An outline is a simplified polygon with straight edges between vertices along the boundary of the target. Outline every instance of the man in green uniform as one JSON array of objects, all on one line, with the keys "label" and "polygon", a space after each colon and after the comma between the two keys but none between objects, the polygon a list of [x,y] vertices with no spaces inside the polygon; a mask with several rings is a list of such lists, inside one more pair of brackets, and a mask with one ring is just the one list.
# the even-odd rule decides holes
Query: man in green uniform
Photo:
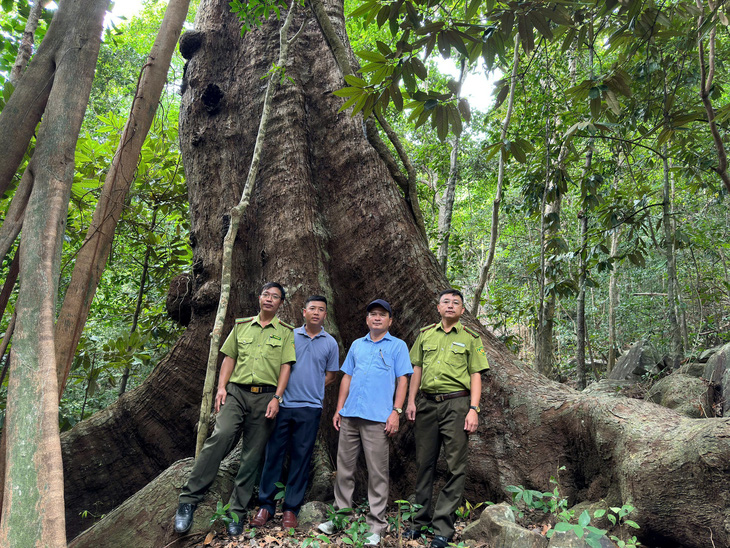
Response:
[{"label": "man in green uniform", "polygon": [[228,533],[235,536],[242,533],[243,527],[241,518],[249,502],[267,442],[271,433],[295,358],[293,327],[279,320],[276,314],[285,297],[284,289],[280,284],[273,282],[264,285],[259,299],[260,311],[259,316],[237,319],[234,327],[221,349],[226,356],[221,366],[215,402],[215,410],[218,414],[213,434],[207,439],[193,466],[190,477],[182,489],[175,518],[175,532],[186,533],[192,524],[194,510],[215,478],[222,459],[233,449],[238,432],[242,430],[242,448],[240,465],[229,502],[229,511],[240,519],[229,524]]},{"label": "man in green uniform", "polygon": [[[415,422],[416,455],[417,461],[416,504],[422,505],[414,519],[414,528],[407,531],[404,536],[411,539],[421,536],[423,529],[432,524],[434,532],[431,548],[445,548],[453,535],[455,515],[464,490],[468,447],[468,435],[477,431],[481,384],[481,373],[489,367],[481,339],[477,333],[461,324],[460,319],[464,311],[463,296],[458,290],[448,289],[440,293],[438,308],[442,321],[422,328],[410,352],[410,357],[414,370],[410,383],[406,415],[407,419]],[[439,494],[432,513],[431,509],[434,473],[442,442],[448,473],[447,482]]]}]

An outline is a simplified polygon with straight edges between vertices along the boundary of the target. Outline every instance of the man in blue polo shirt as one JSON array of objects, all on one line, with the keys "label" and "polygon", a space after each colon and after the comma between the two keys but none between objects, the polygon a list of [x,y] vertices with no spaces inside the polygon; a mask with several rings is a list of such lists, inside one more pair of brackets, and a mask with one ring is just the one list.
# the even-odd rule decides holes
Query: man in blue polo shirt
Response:
[{"label": "man in blue polo shirt", "polygon": [[[380,298],[367,305],[366,323],[370,334],[354,341],[342,366],[344,375],[341,381],[336,413],[333,418],[334,428],[339,431],[339,439],[335,493],[335,505],[336,509],[351,508],[354,489],[354,476],[360,449],[364,452],[368,473],[368,490],[369,512],[365,520],[370,528],[365,545],[377,545],[387,526],[385,518],[389,486],[389,445],[386,439],[398,432],[401,413],[407,390],[407,376],[413,373],[406,344],[388,332],[393,320],[390,304]],[[326,534],[335,533],[334,523],[329,521],[319,525],[319,529]]]},{"label": "man in blue polo shirt", "polygon": [[294,330],[297,365],[292,371],[276,421],[276,426],[266,447],[266,455],[260,485],[259,500],[260,508],[251,522],[252,526],[263,527],[275,512],[277,488],[275,484],[280,481],[285,455],[290,453],[290,464],[283,505],[282,526],[287,529],[297,526],[297,516],[302,505],[308,483],[310,462],[319,426],[325,387],[334,382],[339,368],[339,348],[334,338],[324,330],[323,326],[327,313],[327,301],[324,296],[314,295],[307,298],[303,309],[304,325]]}]

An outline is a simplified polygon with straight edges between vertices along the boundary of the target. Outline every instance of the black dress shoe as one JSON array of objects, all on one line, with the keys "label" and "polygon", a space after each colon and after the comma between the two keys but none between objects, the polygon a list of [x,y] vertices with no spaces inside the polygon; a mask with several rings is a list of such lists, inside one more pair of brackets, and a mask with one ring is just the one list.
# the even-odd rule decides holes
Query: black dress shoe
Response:
[{"label": "black dress shoe", "polygon": [[444,536],[436,535],[431,542],[430,548],[447,548],[450,539]]},{"label": "black dress shoe", "polygon": [[420,530],[416,529],[408,529],[402,533],[402,538],[405,540],[411,540],[418,539],[422,536],[422,532]]},{"label": "black dress shoe", "polygon": [[197,505],[187,503],[180,503],[175,515],[174,526],[174,531],[181,534],[186,532],[191,528],[193,520],[193,514]]},{"label": "black dress shoe", "polygon": [[229,536],[240,536],[243,532],[243,525],[241,521],[237,522],[232,521],[228,523],[227,531]]}]

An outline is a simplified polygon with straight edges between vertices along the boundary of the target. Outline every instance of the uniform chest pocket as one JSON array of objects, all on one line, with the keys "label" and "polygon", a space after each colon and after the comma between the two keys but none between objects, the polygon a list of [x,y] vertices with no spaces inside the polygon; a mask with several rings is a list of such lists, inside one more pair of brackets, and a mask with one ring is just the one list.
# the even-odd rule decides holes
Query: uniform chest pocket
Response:
[{"label": "uniform chest pocket", "polygon": [[423,344],[423,346],[422,346],[424,354],[426,354],[430,352],[436,352],[438,349],[438,345],[434,344],[430,343],[432,344]]},{"label": "uniform chest pocket", "polygon": [[267,345],[273,347],[281,347],[282,345],[282,340],[277,338],[269,337],[269,338],[266,342]]},{"label": "uniform chest pocket", "polygon": [[243,338],[245,337],[239,337],[237,347],[239,355],[244,355],[248,354],[251,350],[252,345],[253,341],[253,337]]},{"label": "uniform chest pocket", "polygon": [[466,351],[466,347],[457,345],[458,344],[452,344],[449,349],[446,358],[447,363],[459,366],[466,365],[468,355]]}]

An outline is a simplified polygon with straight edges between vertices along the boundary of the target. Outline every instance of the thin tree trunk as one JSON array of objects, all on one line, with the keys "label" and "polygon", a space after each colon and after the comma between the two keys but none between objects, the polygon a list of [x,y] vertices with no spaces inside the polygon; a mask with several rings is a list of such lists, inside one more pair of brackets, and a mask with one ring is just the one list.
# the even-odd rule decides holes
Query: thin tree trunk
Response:
[{"label": "thin tree trunk", "polygon": [[0,361],[3,365],[0,375],[0,387],[3,384],[9,367],[9,356],[5,355],[14,331],[16,319],[16,314],[13,313],[3,336],[2,342],[0,344]]},{"label": "thin tree trunk", "polygon": [[[609,298],[608,321],[608,346],[607,373],[611,372],[616,362],[617,356],[617,337],[616,314],[619,299],[618,280],[618,246],[621,229],[618,227],[613,227],[611,231],[610,240],[611,244],[610,251],[610,256],[612,260],[609,281]],[[619,175],[618,169],[613,182],[614,190],[618,189]]]},{"label": "thin tree trunk", "polygon": [[[587,211],[582,211],[579,215],[581,247],[580,248],[578,290],[576,309],[576,335],[577,339],[576,344],[576,363],[578,379],[578,386],[581,390],[586,387],[586,377],[585,348],[586,335],[585,328],[585,287],[587,276],[587,263],[586,265],[588,222]],[[590,163],[588,155],[585,162]]]},{"label": "thin tree trunk", "polygon": [[[479,280],[475,289],[470,311],[473,315],[478,316],[479,307],[491,266],[493,262],[498,235],[499,225],[499,211],[502,198],[505,165],[506,161],[504,152],[500,151],[498,170],[497,188],[492,207],[492,214],[488,255],[480,270]],[[514,100],[519,63],[520,36],[516,34],[514,39],[513,62],[506,114],[502,126],[500,138],[503,142],[506,138],[514,107]]]},{"label": "thin tree trunk", "polygon": [[157,37],[144,66],[127,123],[122,133],[118,147],[108,173],[85,240],[76,258],[73,273],[56,324],[56,359],[58,363],[58,375],[59,397],[63,393],[77,347],[99,282],[109,255],[117,223],[122,213],[126,197],[133,182],[141,148],[154,118],[174,50],[188,11],[189,0],[170,0]]},{"label": "thin tree trunk", "polygon": [[[16,252],[10,265],[6,279],[3,284],[2,291],[0,291],[0,319],[4,316],[6,308],[11,296],[17,280],[19,271],[19,253]],[[0,356],[2,356],[2,352],[0,352]],[[0,381],[0,386],[3,384]]]},{"label": "thin tree trunk", "polygon": [[678,366],[683,353],[682,339],[676,312],[676,260],[674,242],[674,232],[672,228],[673,218],[670,188],[670,182],[669,165],[667,157],[667,148],[665,144],[662,152],[663,168],[663,209],[664,251],[667,264],[667,311],[670,334],[672,341],[672,348],[671,352],[674,368]]},{"label": "thin tree trunk", "polygon": [[64,0],[61,7],[69,6],[69,15],[73,15],[65,29],[70,38],[68,49],[57,52],[56,71],[32,160],[27,167],[35,181],[26,211],[20,251],[20,277],[22,281],[16,305],[17,321],[12,349],[7,397],[5,479],[0,534],[0,545],[10,548],[36,546],[62,547],[66,545],[63,473],[58,421],[58,392],[54,351],[54,324],[62,243],[74,170],[74,155],[76,143],[88,100],[100,43],[103,19],[108,4],[107,0],[85,1]]},{"label": "thin tree trunk", "polygon": [[[280,75],[276,72],[269,76],[260,120],[253,153],[243,192],[237,205],[231,210],[229,227],[223,242],[223,259],[221,269],[221,288],[217,311],[212,332],[201,405],[196,446],[196,458],[208,436],[208,426],[212,403],[221,336],[226,318],[231,290],[232,258],[234,243],[236,239],[241,218],[248,208],[258,173],[269,123],[276,83]],[[279,32],[279,55],[276,67],[287,67],[289,46],[299,37],[297,32],[291,40],[287,37],[298,4],[292,3]]]},{"label": "thin tree trunk", "polygon": [[[718,166],[712,168],[721,178],[728,192],[730,192],[730,176],[727,171],[727,153],[715,119],[715,115],[710,96],[712,90],[715,71],[715,54],[716,26],[712,25],[709,34],[709,47],[707,63],[705,57],[705,47],[702,33],[698,35],[698,46],[700,70],[700,93],[702,102],[706,112],[711,135],[717,151],[718,159]],[[696,4],[701,13],[698,19],[698,29],[702,28],[705,18],[704,14],[705,6],[703,0],[696,0]],[[711,12],[715,10],[717,6],[716,0],[708,0],[708,6]]]},{"label": "thin tree trunk", "polygon": [[[145,252],[142,271],[132,323],[130,330],[130,335],[136,332],[139,318],[142,309],[142,305],[145,293],[149,267],[149,263],[152,249],[152,245],[148,243]],[[119,397],[125,393],[131,369],[127,364],[121,379],[119,391]],[[158,212],[158,205],[154,204],[152,221],[148,231],[154,233]],[[129,345],[127,348],[128,353],[132,350]]]},{"label": "thin tree trunk", "polygon": [[0,260],[3,260],[11,248],[21,230],[26,208],[33,184],[33,177],[32,173],[26,170],[21,178],[20,183],[13,196],[5,218],[0,229]]},{"label": "thin tree trunk", "polygon": [[[438,236],[439,246],[437,252],[437,259],[445,275],[447,271],[449,246],[449,241],[451,233],[451,225],[455,195],[456,186],[459,174],[459,164],[458,164],[461,136],[453,136],[452,147],[450,158],[449,173],[446,186],[439,202],[438,227]],[[460,98],[462,85],[467,73],[467,63],[466,59],[462,59],[458,84],[459,88],[459,93],[457,93],[457,100]]]},{"label": "thin tree trunk", "polygon": [[43,12],[42,0],[35,0],[30,10],[17,56],[10,73],[9,80],[14,87],[19,80],[32,54],[36,30],[41,16]]}]

